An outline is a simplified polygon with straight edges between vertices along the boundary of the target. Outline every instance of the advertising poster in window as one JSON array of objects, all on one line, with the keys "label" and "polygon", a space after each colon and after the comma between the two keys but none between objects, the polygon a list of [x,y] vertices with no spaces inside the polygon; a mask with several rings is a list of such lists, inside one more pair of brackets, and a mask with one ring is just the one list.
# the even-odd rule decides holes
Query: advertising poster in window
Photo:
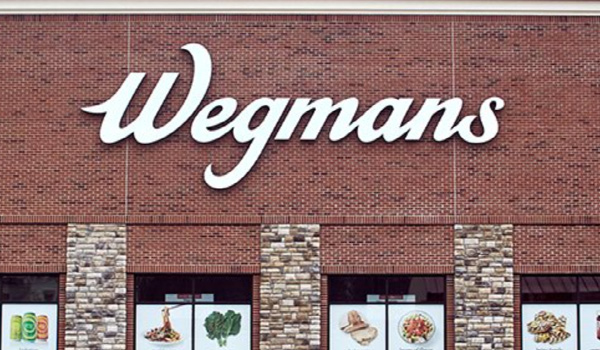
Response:
[{"label": "advertising poster in window", "polygon": [[2,309],[2,350],[56,350],[58,329],[57,320],[57,310],[58,308],[56,304],[3,304]]},{"label": "advertising poster in window", "polygon": [[386,350],[386,310],[385,305],[330,305],[330,318],[329,339],[330,349],[341,350]]},{"label": "advertising poster in window", "polygon": [[192,305],[137,305],[136,310],[136,349],[141,350],[161,350],[165,349],[176,350],[192,350]]},{"label": "advertising poster in window", "polygon": [[581,346],[581,350],[600,350],[600,304],[581,304],[579,313],[580,317],[581,341],[580,339]]},{"label": "advertising poster in window", "polygon": [[444,305],[430,305],[400,304],[398,305],[389,305],[388,314],[388,331],[390,342],[390,350],[411,350],[415,349],[424,350],[444,350],[445,328]]},{"label": "advertising poster in window", "polygon": [[577,322],[577,306],[573,304],[528,304],[522,306],[522,329],[523,349],[532,350],[577,350],[578,338]]},{"label": "advertising poster in window", "polygon": [[195,305],[195,349],[210,350],[251,350],[251,305],[211,305]]}]

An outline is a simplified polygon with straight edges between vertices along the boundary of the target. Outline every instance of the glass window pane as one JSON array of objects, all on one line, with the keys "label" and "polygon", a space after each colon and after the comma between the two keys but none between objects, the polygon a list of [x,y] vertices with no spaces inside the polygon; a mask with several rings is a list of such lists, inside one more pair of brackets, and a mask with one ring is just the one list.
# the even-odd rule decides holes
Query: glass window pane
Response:
[{"label": "glass window pane", "polygon": [[329,279],[329,298],[331,303],[372,303],[385,302],[386,286],[386,282],[384,277],[376,276],[331,276]]},{"label": "glass window pane", "polygon": [[541,303],[564,302],[577,302],[577,278],[573,276],[524,276],[521,281],[522,297],[522,303]]},{"label": "glass window pane", "polygon": [[413,277],[409,276],[399,276],[389,278],[389,293],[388,300],[392,303],[436,303],[443,304],[445,301],[445,281],[444,277],[429,277],[417,276]]},{"label": "glass window pane", "polygon": [[136,279],[137,286],[136,293],[138,302],[149,303],[188,303],[192,302],[192,296],[193,292],[192,285],[192,278],[184,276],[174,276],[138,276]]},{"label": "glass window pane", "polygon": [[584,302],[589,302],[600,303],[600,276],[582,276],[579,280],[580,301]]},{"label": "glass window pane", "polygon": [[236,276],[219,275],[215,276],[207,276],[195,277],[196,284],[195,288],[196,298],[196,302],[203,303],[217,303],[221,304],[234,303],[244,303],[251,304],[252,300],[252,276],[246,276],[242,275]]},{"label": "glass window pane", "polygon": [[16,276],[4,276],[2,279],[2,297],[4,302],[45,302],[52,303],[58,301],[58,278],[55,276]]}]

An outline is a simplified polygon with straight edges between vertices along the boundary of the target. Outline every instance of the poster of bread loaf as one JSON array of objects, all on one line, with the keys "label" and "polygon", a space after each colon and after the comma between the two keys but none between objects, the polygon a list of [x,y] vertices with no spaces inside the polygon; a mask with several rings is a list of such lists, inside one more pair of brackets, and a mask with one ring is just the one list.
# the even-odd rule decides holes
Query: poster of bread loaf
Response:
[{"label": "poster of bread loaf", "polygon": [[577,305],[571,304],[526,304],[522,306],[522,329],[523,349],[532,350],[578,350],[578,334]]},{"label": "poster of bread loaf", "polygon": [[385,350],[386,338],[386,330],[385,323],[386,311],[384,305],[332,305],[330,308],[330,348],[337,350]]}]

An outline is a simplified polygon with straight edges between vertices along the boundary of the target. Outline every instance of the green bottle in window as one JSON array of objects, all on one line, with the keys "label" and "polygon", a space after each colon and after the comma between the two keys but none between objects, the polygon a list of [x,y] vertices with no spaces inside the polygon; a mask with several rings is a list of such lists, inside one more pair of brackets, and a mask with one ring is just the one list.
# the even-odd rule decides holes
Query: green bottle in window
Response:
[{"label": "green bottle in window", "polygon": [[21,328],[22,322],[22,317],[19,315],[14,315],[12,316],[11,317],[10,338],[10,339],[14,341],[21,341],[22,337],[22,332]]},{"label": "green bottle in window", "polygon": [[37,318],[35,313],[25,313],[22,320],[22,336],[23,340],[30,342],[34,342],[37,338]]}]

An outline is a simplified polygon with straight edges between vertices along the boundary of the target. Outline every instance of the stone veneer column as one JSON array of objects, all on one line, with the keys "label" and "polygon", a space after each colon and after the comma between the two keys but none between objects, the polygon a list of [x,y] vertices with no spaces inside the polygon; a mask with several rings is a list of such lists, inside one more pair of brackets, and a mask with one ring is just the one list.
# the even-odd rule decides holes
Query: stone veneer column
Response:
[{"label": "stone veneer column", "polygon": [[513,225],[455,225],[455,326],[456,350],[503,349],[514,349],[514,302],[513,239]]},{"label": "stone veneer column", "polygon": [[97,349],[120,350],[125,350],[126,318],[126,225],[106,224],[70,224],[68,228],[67,243],[66,308],[65,350],[93,350]]},{"label": "stone veneer column", "polygon": [[302,350],[318,350],[320,346],[320,248],[319,225],[271,225],[261,227],[261,278],[260,297],[261,301],[260,318],[260,350],[283,350],[287,349]]}]

